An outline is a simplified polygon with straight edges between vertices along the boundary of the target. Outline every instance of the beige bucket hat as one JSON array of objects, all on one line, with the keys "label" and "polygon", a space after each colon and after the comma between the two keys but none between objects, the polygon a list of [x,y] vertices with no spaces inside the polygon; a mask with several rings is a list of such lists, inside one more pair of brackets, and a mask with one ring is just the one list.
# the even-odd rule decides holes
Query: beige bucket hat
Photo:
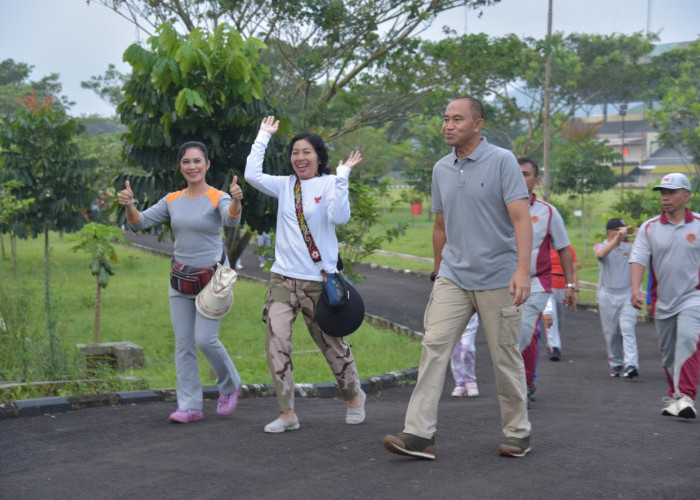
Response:
[{"label": "beige bucket hat", "polygon": [[196,297],[195,302],[198,312],[203,316],[210,319],[220,319],[226,315],[231,310],[233,303],[233,286],[237,279],[237,274],[235,270],[227,266],[219,264],[211,280],[205,287]]}]

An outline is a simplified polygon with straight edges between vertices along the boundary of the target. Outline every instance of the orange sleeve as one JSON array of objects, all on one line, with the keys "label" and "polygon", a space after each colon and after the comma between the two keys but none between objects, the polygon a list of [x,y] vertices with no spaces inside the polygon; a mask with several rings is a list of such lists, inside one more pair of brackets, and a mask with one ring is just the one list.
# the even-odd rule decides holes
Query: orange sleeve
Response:
[{"label": "orange sleeve", "polygon": [[237,212],[235,213],[232,212],[233,202],[229,207],[229,215],[231,218],[235,218],[240,216],[242,212],[242,204],[241,206]]},{"label": "orange sleeve", "polygon": [[137,223],[140,221],[141,217],[141,213],[139,211],[137,218],[134,220],[129,219],[127,215],[127,217],[126,219],[128,223],[133,224]]}]

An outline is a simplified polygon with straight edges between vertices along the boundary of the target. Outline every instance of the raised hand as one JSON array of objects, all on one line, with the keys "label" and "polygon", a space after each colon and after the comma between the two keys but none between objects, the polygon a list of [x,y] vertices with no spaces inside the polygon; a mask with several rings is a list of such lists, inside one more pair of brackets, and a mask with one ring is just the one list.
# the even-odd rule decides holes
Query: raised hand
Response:
[{"label": "raised hand", "polygon": [[275,120],[275,116],[266,116],[262,121],[261,125],[260,130],[267,132],[273,135],[277,132],[279,125],[279,120]]},{"label": "raised hand", "polygon": [[362,161],[362,156],[359,150],[357,151],[351,151],[349,156],[345,163],[339,161],[339,166],[343,165],[352,168],[354,167]]},{"label": "raised hand", "polygon": [[243,192],[240,186],[237,184],[238,178],[235,174],[229,188],[229,193],[234,201],[238,201],[242,200],[243,196]]},{"label": "raised hand", "polygon": [[118,193],[118,201],[120,205],[125,206],[129,206],[134,204],[134,199],[133,192],[130,187],[130,182],[126,179],[125,185],[125,189]]}]

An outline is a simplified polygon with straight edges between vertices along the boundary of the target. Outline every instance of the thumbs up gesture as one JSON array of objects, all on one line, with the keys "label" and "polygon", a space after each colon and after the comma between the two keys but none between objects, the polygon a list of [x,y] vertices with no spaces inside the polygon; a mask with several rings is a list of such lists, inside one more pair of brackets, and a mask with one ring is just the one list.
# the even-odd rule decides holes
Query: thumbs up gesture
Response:
[{"label": "thumbs up gesture", "polygon": [[119,204],[123,206],[129,206],[134,204],[134,199],[133,192],[130,187],[130,183],[129,180],[126,180],[125,185],[125,189],[119,192],[118,197]]},{"label": "thumbs up gesture", "polygon": [[231,196],[232,200],[236,201],[240,201],[243,197],[243,192],[241,188],[237,183],[238,179],[238,176],[234,175],[232,182],[229,188],[229,193]]},{"label": "thumbs up gesture", "polygon": [[[231,216],[239,216],[242,208],[242,204],[243,192],[241,187],[237,184],[238,178],[235,174],[229,188],[229,194],[231,195],[232,201],[230,209]],[[238,215],[232,215],[237,213]]]}]

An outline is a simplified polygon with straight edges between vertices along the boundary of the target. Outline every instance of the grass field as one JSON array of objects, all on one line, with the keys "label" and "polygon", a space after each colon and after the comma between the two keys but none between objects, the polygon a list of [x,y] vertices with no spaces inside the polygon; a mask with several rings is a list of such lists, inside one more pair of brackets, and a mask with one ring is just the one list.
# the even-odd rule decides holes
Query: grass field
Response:
[{"label": "grass field", "polygon": [[[150,388],[170,388],[176,386],[173,359],[174,340],[170,320],[167,293],[170,260],[127,247],[118,247],[119,262],[115,266],[116,275],[111,277],[109,286],[102,291],[102,342],[129,341],[144,347],[146,367],[124,373],[146,379]],[[3,351],[2,345],[10,345],[9,341],[18,331],[30,338],[32,348],[41,346],[46,335],[46,315],[44,310],[43,267],[43,240],[18,241],[19,278],[12,276],[12,262],[8,259],[0,261],[0,297],[3,303],[2,310],[9,330],[0,333],[8,342],[0,343],[0,381],[21,380],[17,375],[11,376],[10,367],[15,366],[14,353]],[[70,357],[76,343],[92,342],[95,283],[88,269],[89,257],[72,252],[70,239],[51,234],[51,287],[56,306],[57,332]],[[264,346],[265,333],[261,313],[268,288],[263,283],[241,279],[235,285],[235,300],[232,312],[221,321],[220,337],[234,361],[245,383],[269,383]],[[365,324],[349,338],[361,377],[374,376],[418,365],[421,344],[390,331],[381,330]],[[331,382],[334,378],[299,317],[294,327],[294,362],[296,381],[300,383]],[[215,382],[205,358],[200,356],[200,373],[205,386]],[[29,354],[30,360],[41,363],[41,353]]]}]

